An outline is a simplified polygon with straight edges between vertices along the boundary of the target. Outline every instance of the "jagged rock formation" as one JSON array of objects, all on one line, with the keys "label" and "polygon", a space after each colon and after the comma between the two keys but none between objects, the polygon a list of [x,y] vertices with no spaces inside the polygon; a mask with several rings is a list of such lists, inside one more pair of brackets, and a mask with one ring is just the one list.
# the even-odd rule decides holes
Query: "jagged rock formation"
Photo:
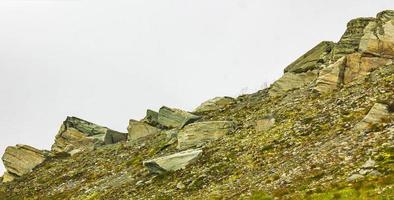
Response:
[{"label": "jagged rock formation", "polygon": [[52,147],[52,151],[57,153],[64,152],[72,154],[85,150],[92,149],[97,146],[105,144],[111,144],[126,140],[127,138],[126,134],[118,132],[102,126],[97,125],[87,121],[74,117],[68,117],[63,123],[56,137],[55,142]]},{"label": "jagged rock formation", "polygon": [[15,146],[11,146],[6,148],[5,152],[2,158],[2,160],[7,171],[4,175],[3,180],[4,182],[8,182],[13,180],[14,178],[22,176],[32,171],[32,169],[43,162],[47,158],[44,152],[29,146],[25,145],[17,145]]},{"label": "jagged rock formation", "polygon": [[[23,175],[14,181],[0,185],[0,199],[86,199],[296,199],[391,199],[394,195],[394,94],[393,33],[394,11],[383,11],[374,18],[360,18],[350,21],[344,34],[338,42],[322,42],[288,66],[283,76],[269,87],[256,93],[239,96],[235,99],[226,97],[212,99],[204,103],[192,113],[163,106],[158,112],[148,110],[145,118],[139,121],[130,120],[127,140],[124,134],[75,118],[67,118],[58,134],[52,151],[44,162],[35,167],[33,173]],[[58,152],[74,153],[80,151],[72,157],[59,156]],[[12,179],[13,174],[7,173],[2,177],[3,181]]]}]

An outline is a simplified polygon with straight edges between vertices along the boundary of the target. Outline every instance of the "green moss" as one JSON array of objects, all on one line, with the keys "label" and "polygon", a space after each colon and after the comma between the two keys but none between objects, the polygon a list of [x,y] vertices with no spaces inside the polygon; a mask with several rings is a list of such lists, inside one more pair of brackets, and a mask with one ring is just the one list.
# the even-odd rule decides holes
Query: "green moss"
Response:
[{"label": "green moss", "polygon": [[269,195],[266,193],[262,191],[256,191],[252,192],[252,194],[250,198],[250,200],[272,200],[273,198]]}]

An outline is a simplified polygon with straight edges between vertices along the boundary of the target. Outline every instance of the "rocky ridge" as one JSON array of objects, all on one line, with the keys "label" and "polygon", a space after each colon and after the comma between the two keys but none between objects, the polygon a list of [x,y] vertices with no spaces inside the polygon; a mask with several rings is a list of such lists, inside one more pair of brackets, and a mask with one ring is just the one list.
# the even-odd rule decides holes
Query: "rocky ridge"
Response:
[{"label": "rocky ridge", "polygon": [[8,147],[3,157],[7,172],[2,178],[4,183],[0,185],[0,199],[201,199],[391,199],[394,195],[394,47],[394,11],[388,10],[380,13],[374,18],[360,18],[350,21],[344,34],[338,42],[322,42],[285,68],[283,76],[266,89],[236,98],[220,97],[209,100],[191,112],[164,106],[158,111],[147,110],[146,118],[139,120],[130,120],[127,133],[123,133],[74,117],[68,117],[61,127],[51,151],[42,151],[26,146]]}]

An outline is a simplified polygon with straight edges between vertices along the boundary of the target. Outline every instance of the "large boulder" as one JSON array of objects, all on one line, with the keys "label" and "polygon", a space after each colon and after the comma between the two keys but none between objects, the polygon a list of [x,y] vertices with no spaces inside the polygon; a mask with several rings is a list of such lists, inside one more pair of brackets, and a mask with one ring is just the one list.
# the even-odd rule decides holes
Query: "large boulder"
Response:
[{"label": "large boulder", "polygon": [[149,109],[146,111],[146,115],[145,118],[141,121],[146,123],[148,124],[156,127],[160,127],[161,126],[158,121],[158,117],[159,113],[155,111]]},{"label": "large boulder", "polygon": [[287,73],[287,72],[300,73],[306,72],[311,70],[318,69],[321,64],[326,62],[328,58],[328,56],[334,46],[334,43],[332,42],[327,41],[323,41],[307,52],[285,68],[284,72]]},{"label": "large boulder", "polygon": [[8,172],[4,174],[3,181],[4,182],[12,181],[15,177],[19,177],[31,172],[33,168],[45,161],[46,157],[44,152],[34,148],[27,145],[18,145],[12,146],[6,148],[5,152],[2,158],[5,167]]},{"label": "large boulder", "polygon": [[57,135],[56,134],[55,142],[52,146],[52,151],[56,153],[64,152],[68,153],[77,152],[89,149],[95,148],[93,147],[107,144],[111,144],[127,140],[127,134],[115,131],[108,128],[74,117],[68,117],[63,123]]},{"label": "large boulder", "polygon": [[182,110],[173,108],[169,108],[165,106],[164,106],[160,108],[158,115],[158,123],[165,127],[170,128],[181,128],[188,124],[193,122],[201,118],[201,117],[198,116]]},{"label": "large boulder", "polygon": [[373,127],[374,125],[378,125],[385,122],[389,120],[391,116],[391,114],[388,109],[388,107],[386,104],[376,103],[375,103],[366,116],[355,126],[355,130],[364,131],[366,131]]},{"label": "large boulder", "polygon": [[130,120],[129,122],[128,131],[128,140],[135,140],[139,138],[154,134],[156,134],[160,133],[161,130],[146,123],[134,120]]},{"label": "large boulder", "polygon": [[286,73],[279,79],[272,84],[269,90],[269,95],[273,97],[281,96],[285,94],[289,91],[294,89],[298,89],[306,86],[310,84],[314,81],[315,81],[318,75],[316,70],[312,70],[314,71],[310,71],[303,73],[296,73],[290,72]]},{"label": "large boulder", "polygon": [[321,93],[327,93],[331,92],[335,90],[342,84],[342,80],[344,80],[340,77],[343,76],[344,71],[346,64],[346,56],[343,56],[342,58],[338,60],[334,63],[326,67],[321,70],[316,82],[315,90]]},{"label": "large boulder", "polygon": [[143,164],[151,173],[156,174],[162,174],[178,170],[183,169],[194,161],[202,154],[202,150],[198,149],[191,149],[189,150],[188,150],[173,154],[168,156],[160,157],[155,159],[144,161]]},{"label": "large boulder", "polygon": [[200,122],[191,124],[186,126],[181,130],[179,131],[178,136],[178,144],[177,149],[185,149],[193,147],[198,147],[210,141],[216,140],[225,135],[233,131],[234,127],[234,123],[227,121],[209,121],[205,122]]},{"label": "large boulder", "polygon": [[213,111],[221,109],[225,107],[236,103],[236,101],[234,98],[230,97],[218,97],[211,99],[203,103],[193,111],[198,113],[202,112]]}]

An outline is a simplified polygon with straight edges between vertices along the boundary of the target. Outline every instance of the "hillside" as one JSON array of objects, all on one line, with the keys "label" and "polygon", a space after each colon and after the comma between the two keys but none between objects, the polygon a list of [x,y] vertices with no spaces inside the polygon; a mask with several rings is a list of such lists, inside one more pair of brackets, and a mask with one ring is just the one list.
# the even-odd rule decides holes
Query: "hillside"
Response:
[{"label": "hillside", "polygon": [[8,147],[3,157],[7,172],[0,180],[0,199],[84,199],[88,200],[99,199],[366,199],[394,199],[394,18],[394,10],[379,12],[375,18],[358,18],[349,22],[345,32],[338,42],[323,41],[285,68],[283,76],[268,88],[252,94],[243,95],[236,98],[222,97],[209,100],[192,112],[188,112],[163,106],[159,111],[148,110],[145,118],[141,120],[131,120],[126,134],[74,117],[68,117],[61,126],[51,150],[40,150],[27,146]]}]

